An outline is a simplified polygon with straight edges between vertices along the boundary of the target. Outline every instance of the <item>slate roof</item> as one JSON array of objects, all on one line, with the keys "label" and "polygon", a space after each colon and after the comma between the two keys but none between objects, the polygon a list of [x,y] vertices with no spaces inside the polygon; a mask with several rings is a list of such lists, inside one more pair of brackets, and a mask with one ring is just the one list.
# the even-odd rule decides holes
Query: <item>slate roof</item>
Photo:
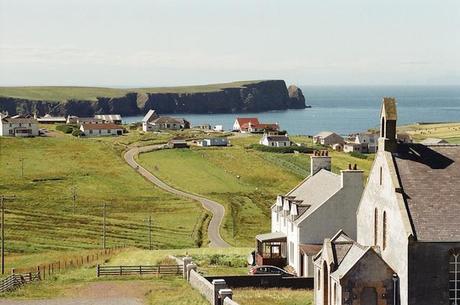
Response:
[{"label": "slate roof", "polygon": [[13,124],[22,123],[26,123],[36,124],[38,123],[36,119],[32,118],[16,117],[4,117],[0,119],[2,120],[1,121],[8,123],[15,123]]},{"label": "slate roof", "polygon": [[153,121],[154,124],[166,124],[164,123],[174,124],[185,125],[185,120],[183,119],[174,118],[172,117],[162,116],[154,120]]},{"label": "slate roof", "polygon": [[[307,178],[303,181],[295,188],[285,195],[288,196],[294,196],[296,200],[300,200],[306,206],[302,208],[302,205],[298,206],[298,214],[295,220],[300,222],[319,206],[320,206],[341,189],[341,179],[340,175],[335,174],[327,170],[322,169],[314,175]],[[302,220],[298,219],[302,218]]]},{"label": "slate roof", "polygon": [[158,116],[155,111],[156,110],[150,109],[144,117],[142,121],[143,122],[147,122],[151,121],[156,118],[158,117]]},{"label": "slate roof", "polygon": [[301,252],[305,254],[310,256],[315,255],[322,249],[322,245],[320,244],[300,244],[299,247]]},{"label": "slate roof", "polygon": [[408,212],[417,240],[441,242],[442,241],[460,241],[460,145],[453,145],[445,144],[439,145],[407,144],[399,144],[397,152],[393,154]]},{"label": "slate roof", "polygon": [[259,122],[258,118],[253,117],[251,118],[243,118],[237,117],[238,125],[239,123],[240,128],[245,124],[249,123],[254,124],[259,124]]},{"label": "slate roof", "polygon": [[325,138],[329,136],[334,134],[334,132],[328,131],[323,131],[319,133],[314,136],[314,137],[318,137]]}]

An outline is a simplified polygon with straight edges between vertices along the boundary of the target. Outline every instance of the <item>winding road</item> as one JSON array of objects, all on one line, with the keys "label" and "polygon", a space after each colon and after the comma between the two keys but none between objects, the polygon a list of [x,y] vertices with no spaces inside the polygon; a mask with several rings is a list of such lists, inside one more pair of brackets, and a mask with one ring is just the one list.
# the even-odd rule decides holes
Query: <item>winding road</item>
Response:
[{"label": "winding road", "polygon": [[160,149],[163,145],[152,145],[148,146],[131,148],[124,154],[124,158],[127,163],[141,175],[154,184],[164,190],[175,195],[183,197],[197,201],[201,203],[203,207],[212,213],[212,217],[208,227],[208,235],[210,242],[209,247],[230,247],[230,245],[222,239],[219,229],[222,223],[225,212],[225,208],[220,204],[212,200],[176,189],[168,185],[136,162],[135,157],[140,153],[152,151]]}]

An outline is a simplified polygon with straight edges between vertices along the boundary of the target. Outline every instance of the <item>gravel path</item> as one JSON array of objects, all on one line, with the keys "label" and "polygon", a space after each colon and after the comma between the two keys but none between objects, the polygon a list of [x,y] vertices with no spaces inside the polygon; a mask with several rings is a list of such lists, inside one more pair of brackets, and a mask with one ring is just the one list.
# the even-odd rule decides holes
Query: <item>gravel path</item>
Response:
[{"label": "gravel path", "polygon": [[173,194],[200,202],[205,209],[209,210],[213,215],[208,227],[208,235],[210,242],[210,247],[229,247],[230,245],[222,239],[219,230],[222,223],[225,212],[225,208],[220,204],[212,200],[176,189],[168,185],[147,170],[135,161],[134,157],[138,155],[139,153],[153,151],[161,148],[162,145],[153,145],[138,148],[137,147],[129,149],[124,156],[125,161],[141,175],[151,182],[164,190]]}]

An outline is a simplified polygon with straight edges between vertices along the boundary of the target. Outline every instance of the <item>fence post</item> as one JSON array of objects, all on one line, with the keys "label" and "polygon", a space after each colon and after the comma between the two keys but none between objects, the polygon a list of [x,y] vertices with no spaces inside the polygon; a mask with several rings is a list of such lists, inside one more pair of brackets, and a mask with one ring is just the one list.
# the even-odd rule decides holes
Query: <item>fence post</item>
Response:
[{"label": "fence post", "polygon": [[37,272],[39,280],[41,280],[41,275],[40,266],[37,266]]},{"label": "fence post", "polygon": [[220,304],[224,305],[224,299],[227,298],[232,299],[232,295],[233,295],[232,289],[220,289],[218,293],[219,293]]},{"label": "fence post", "polygon": [[219,295],[219,291],[227,288],[227,284],[226,284],[225,280],[221,279],[214,279],[212,282],[213,287],[213,291],[214,301],[212,304],[213,305],[220,305],[219,303],[220,298]]},{"label": "fence post", "polygon": [[12,268],[11,270],[11,274],[14,275],[15,273],[15,268]]},{"label": "fence post", "polygon": [[119,275],[122,275],[122,266],[120,266],[119,271]]},{"label": "fence post", "polygon": [[29,279],[29,281],[32,282],[32,272],[30,272],[28,273]]},{"label": "fence post", "polygon": [[161,265],[159,263],[157,271],[157,277],[161,276],[160,275],[160,269]]},{"label": "fence post", "polygon": [[142,274],[142,265],[139,266],[139,272],[141,276]]},{"label": "fence post", "polygon": [[186,279],[187,279],[187,265],[192,263],[192,258],[188,256],[187,256],[183,258],[183,278]]},{"label": "fence post", "polygon": [[97,264],[97,277],[101,276],[100,275],[100,266],[101,265]]},{"label": "fence post", "polygon": [[190,265],[189,263],[186,267],[187,281],[190,281],[190,274],[191,270],[195,270],[196,272],[197,268],[197,265],[196,265],[192,263]]}]

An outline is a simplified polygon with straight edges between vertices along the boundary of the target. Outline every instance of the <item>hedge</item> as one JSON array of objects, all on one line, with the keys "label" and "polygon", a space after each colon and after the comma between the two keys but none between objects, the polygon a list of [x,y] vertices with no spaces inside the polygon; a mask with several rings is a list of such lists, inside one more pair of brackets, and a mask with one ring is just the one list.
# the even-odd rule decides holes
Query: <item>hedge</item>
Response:
[{"label": "hedge", "polygon": [[264,152],[281,153],[294,153],[294,151],[296,151],[302,153],[311,153],[315,150],[314,149],[310,147],[301,146],[297,146],[277,147],[267,146],[259,144],[252,144],[247,147],[247,148],[256,150]]},{"label": "hedge", "polygon": [[367,155],[363,154],[359,152],[350,152],[349,154],[353,157],[362,159],[366,159],[368,158]]},{"label": "hedge", "polygon": [[74,131],[74,127],[71,125],[58,125],[57,127],[56,125],[56,130],[60,131],[64,133],[69,134],[73,132]]}]

